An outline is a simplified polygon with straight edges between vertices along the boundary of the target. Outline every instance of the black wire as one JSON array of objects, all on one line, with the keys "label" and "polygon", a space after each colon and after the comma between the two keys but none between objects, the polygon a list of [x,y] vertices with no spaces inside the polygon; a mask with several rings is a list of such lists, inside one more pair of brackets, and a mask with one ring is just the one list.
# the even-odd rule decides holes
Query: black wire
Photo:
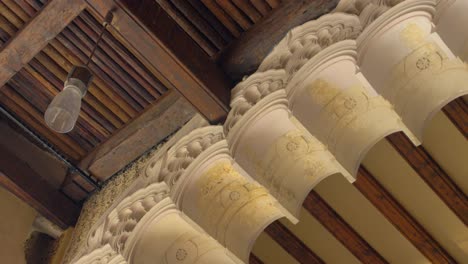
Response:
[{"label": "black wire", "polygon": [[85,65],[86,66],[88,66],[91,61],[93,57],[104,34],[108,25],[108,22],[104,22],[103,26],[100,33],[95,45]]},{"label": "black wire", "polygon": [[0,104],[0,112],[2,113],[9,119],[35,140],[43,147],[45,148],[57,158],[63,162],[71,170],[69,171],[74,171],[81,175],[85,180],[96,188],[100,190],[100,185],[85,172],[73,164],[69,161],[60,153],[52,147],[52,145],[43,139],[38,135],[31,130],[19,120],[15,117],[7,110]]}]

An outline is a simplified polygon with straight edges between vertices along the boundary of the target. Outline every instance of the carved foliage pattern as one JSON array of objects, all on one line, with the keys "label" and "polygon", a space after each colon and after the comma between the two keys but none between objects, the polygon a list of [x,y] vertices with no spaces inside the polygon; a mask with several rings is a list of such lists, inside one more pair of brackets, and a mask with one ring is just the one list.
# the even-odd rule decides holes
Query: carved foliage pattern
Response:
[{"label": "carved foliage pattern", "polygon": [[342,12],[359,16],[359,19],[363,28],[365,28],[375,20],[381,15],[392,7],[404,1],[405,0],[341,0],[334,12]]},{"label": "carved foliage pattern", "polygon": [[311,21],[291,30],[287,35],[263,61],[258,70],[260,73],[272,69],[285,69],[290,78],[309,60],[323,49],[337,42],[348,39],[354,39],[358,37],[361,31],[361,26],[358,19],[354,16],[342,14],[331,14],[325,15],[318,19]]},{"label": "carved foliage pattern", "polygon": [[89,254],[79,259],[75,264],[127,264],[127,263],[123,257],[115,251],[108,245],[107,245],[95,250]]},{"label": "carved foliage pattern", "polygon": [[225,132],[226,134],[235,126],[245,113],[249,111],[255,105],[264,98],[277,90],[284,89],[285,81],[284,79],[285,75],[284,71],[275,71],[271,70],[263,73],[258,73],[254,74],[244,81],[238,84],[233,90],[232,101],[231,106],[232,108],[228,115],[227,119],[224,125]]},{"label": "carved foliage pattern", "polygon": [[200,133],[200,135],[192,135],[188,138],[183,139],[169,151],[164,159],[161,171],[159,176],[160,180],[165,181],[171,188],[177,182],[191,163],[194,160],[205,150],[214,144],[224,139],[224,135],[221,129],[211,133]]},{"label": "carved foliage pattern", "polygon": [[167,188],[159,188],[154,185],[138,191],[121,202],[117,208],[110,213],[101,227],[104,231],[99,244],[102,245],[109,244],[119,252],[123,252],[127,240],[139,222],[145,215],[148,212],[159,202],[168,196],[168,192]]}]

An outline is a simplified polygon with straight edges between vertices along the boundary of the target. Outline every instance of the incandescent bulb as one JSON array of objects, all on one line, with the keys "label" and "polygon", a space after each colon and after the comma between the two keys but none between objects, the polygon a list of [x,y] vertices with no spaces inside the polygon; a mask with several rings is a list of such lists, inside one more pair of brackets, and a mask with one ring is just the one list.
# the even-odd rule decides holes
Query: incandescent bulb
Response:
[{"label": "incandescent bulb", "polygon": [[81,102],[82,94],[79,88],[73,85],[67,85],[53,100],[47,109],[44,116],[46,124],[52,129],[57,132],[61,133],[65,133],[70,132],[73,128],[78,118],[81,106]]},{"label": "incandescent bulb", "polygon": [[70,73],[65,83],[64,88],[52,101],[49,105],[44,116],[46,124],[53,130],[60,133],[66,133],[71,131],[75,125],[79,115],[81,106],[81,100],[85,93],[93,78],[92,74],[86,66],[75,66]]}]

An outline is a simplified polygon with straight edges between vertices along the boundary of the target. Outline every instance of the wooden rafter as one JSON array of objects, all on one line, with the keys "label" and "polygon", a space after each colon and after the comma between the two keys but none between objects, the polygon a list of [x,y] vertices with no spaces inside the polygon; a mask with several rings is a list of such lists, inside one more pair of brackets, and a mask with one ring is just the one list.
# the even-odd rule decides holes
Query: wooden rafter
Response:
[{"label": "wooden rafter", "polygon": [[230,90],[233,85],[229,79],[187,33],[182,30],[179,26],[156,1],[147,0],[139,1],[124,0],[116,3],[112,0],[86,0],[92,10],[102,18],[112,9],[114,17],[111,29],[130,49],[157,77],[166,87],[177,90],[184,97],[203,115],[213,124],[223,120],[227,114],[230,97]]},{"label": "wooden rafter", "polygon": [[191,119],[195,113],[192,107],[185,99],[180,97],[176,91],[166,93],[156,104],[149,108],[142,114],[121,129],[108,140],[102,144],[86,157],[79,165],[84,169],[89,170],[93,176],[101,180],[105,180],[134,160],[152,147],[156,145],[166,137],[174,132]]},{"label": "wooden rafter", "polygon": [[80,207],[74,203],[67,197],[59,191],[53,188],[24,161],[22,160],[9,150],[0,145],[0,184],[2,186],[34,208],[41,214],[56,224],[63,228],[74,225],[78,218],[80,211]]},{"label": "wooden rafter", "polygon": [[446,105],[443,109],[443,111],[452,122],[464,136],[467,140],[468,138],[468,105],[464,99],[463,98],[459,98]]},{"label": "wooden rafter", "polygon": [[[240,80],[244,75],[248,75],[256,70],[262,61],[279,41],[284,37],[289,30],[306,22],[315,19],[323,14],[328,13],[336,6],[339,1],[335,0],[318,1],[310,0],[306,1],[302,0],[289,0],[280,2],[276,1],[270,1],[275,3],[270,5],[275,8],[267,17],[257,23],[248,31],[243,34],[243,36],[232,43],[229,48],[225,50],[221,56],[219,61],[226,73],[234,80]],[[206,2],[215,2],[209,0]]]},{"label": "wooden rafter", "polygon": [[79,15],[86,6],[85,0],[50,0],[42,10],[36,14],[36,16],[7,43],[0,52],[0,87],[2,87],[19,71],[30,61],[57,35],[77,16]]},{"label": "wooden rafter", "polygon": [[358,259],[363,263],[388,263],[380,254],[367,243],[364,239],[331,208],[315,191],[311,191],[304,202],[303,207],[313,216],[351,252]]},{"label": "wooden rafter", "polygon": [[252,264],[263,264],[263,261],[262,261],[256,256],[252,253],[251,252],[249,259],[249,263]]},{"label": "wooden rafter", "polygon": [[417,173],[459,218],[463,221],[465,225],[468,225],[468,198],[464,193],[453,181],[422,146],[416,147],[413,145],[407,136],[400,132],[388,136],[387,139],[390,143],[411,166]]},{"label": "wooden rafter", "polygon": [[310,249],[298,238],[289,230],[282,224],[278,221],[275,221],[266,228],[265,232],[293,257],[300,263],[306,263],[310,264],[319,263],[323,263],[325,262]]},{"label": "wooden rafter", "polygon": [[406,238],[428,259],[433,263],[457,263],[438,242],[432,238],[432,237],[399,203],[365,168],[361,166],[359,170],[357,179],[354,184],[354,185]]}]

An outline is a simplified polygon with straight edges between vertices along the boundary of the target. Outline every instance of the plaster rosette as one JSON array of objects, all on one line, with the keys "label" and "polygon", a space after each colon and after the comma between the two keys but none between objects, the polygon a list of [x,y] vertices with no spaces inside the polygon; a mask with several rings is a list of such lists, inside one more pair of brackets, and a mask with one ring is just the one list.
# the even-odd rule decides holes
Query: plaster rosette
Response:
[{"label": "plaster rosette", "polygon": [[278,219],[287,216],[287,212],[267,190],[244,172],[240,166],[234,162],[225,139],[222,126],[211,126],[195,130],[181,140],[169,150],[161,171],[161,178],[171,186],[171,196],[179,208],[189,217],[208,233],[242,260],[247,263],[253,245],[260,234],[269,224]]},{"label": "plaster rosette", "polygon": [[247,173],[268,189],[273,196],[292,214],[298,217],[303,201],[315,185],[328,176],[338,173],[346,175],[350,181],[354,180],[341,166],[323,144],[313,137],[294,119],[289,109],[284,87],[286,80],[286,74],[284,70],[271,70],[261,73],[256,73],[240,83],[232,90],[231,110],[225,123],[224,127],[231,150],[235,159]]},{"label": "plaster rosette", "polygon": [[424,129],[433,116],[445,105],[456,98],[468,93],[468,73],[467,66],[453,54],[437,33],[433,31],[432,17],[435,12],[435,0],[407,0],[393,7],[379,17],[365,29],[358,39],[359,64],[363,73],[376,90],[380,94],[394,105],[396,112],[401,116],[403,121],[416,137],[412,139],[414,144],[421,144]]},{"label": "plaster rosette", "polygon": [[436,30],[446,44],[454,54],[462,59],[466,62],[468,61],[468,31],[465,26],[468,25],[468,18],[467,14],[468,10],[468,1],[464,0],[439,0],[437,7],[436,17],[435,15]]},{"label": "plaster rosette", "polygon": [[[105,245],[111,248],[129,263],[162,263],[166,264],[191,263],[242,263],[241,261],[207,234],[180,211],[169,197],[169,189],[165,183],[154,183],[131,194],[120,202],[105,218],[91,234],[88,240],[88,256],[100,251],[99,246]],[[95,262],[75,262],[77,263],[93,263]],[[103,261],[98,263],[115,263]]]}]

